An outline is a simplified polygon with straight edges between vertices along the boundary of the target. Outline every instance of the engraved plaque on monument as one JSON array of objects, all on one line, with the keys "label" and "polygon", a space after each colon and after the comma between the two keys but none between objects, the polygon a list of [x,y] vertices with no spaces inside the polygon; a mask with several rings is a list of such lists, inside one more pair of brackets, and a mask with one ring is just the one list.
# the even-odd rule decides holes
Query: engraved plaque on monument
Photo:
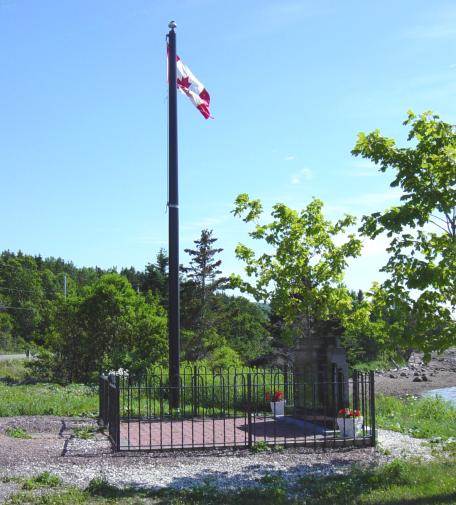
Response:
[{"label": "engraved plaque on monument", "polygon": [[332,320],[314,324],[312,328],[300,341],[295,349],[294,356],[295,393],[294,397],[295,405],[295,414],[304,419],[320,422],[326,425],[332,425],[338,410],[348,405],[348,368],[345,350],[340,346],[339,338],[343,330],[338,321]]}]

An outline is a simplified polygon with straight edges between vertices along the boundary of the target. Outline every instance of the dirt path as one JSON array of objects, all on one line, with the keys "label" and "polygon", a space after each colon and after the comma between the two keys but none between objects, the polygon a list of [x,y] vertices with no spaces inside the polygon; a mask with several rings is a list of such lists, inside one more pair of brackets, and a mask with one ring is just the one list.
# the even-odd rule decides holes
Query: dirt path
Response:
[{"label": "dirt path", "polygon": [[397,396],[414,395],[418,396],[430,390],[456,386],[456,348],[452,348],[441,355],[435,355],[428,364],[424,364],[422,354],[414,353],[411,358],[407,367],[399,368],[381,372],[376,374],[375,381],[376,392],[388,395]]}]

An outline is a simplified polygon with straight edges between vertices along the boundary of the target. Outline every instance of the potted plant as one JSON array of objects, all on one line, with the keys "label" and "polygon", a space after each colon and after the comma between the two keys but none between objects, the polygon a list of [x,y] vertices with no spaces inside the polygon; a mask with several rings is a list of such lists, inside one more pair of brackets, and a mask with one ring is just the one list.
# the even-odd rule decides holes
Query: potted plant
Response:
[{"label": "potted plant", "polygon": [[340,431],[341,436],[345,438],[355,438],[357,434],[361,433],[363,426],[363,418],[359,410],[352,410],[348,408],[344,408],[339,410],[337,420],[338,427]]},{"label": "potted plant", "polygon": [[266,393],[266,401],[270,402],[271,410],[275,418],[276,417],[280,417],[284,416],[284,410],[286,401],[284,398],[284,393],[281,391],[277,391],[272,394],[270,392]]}]

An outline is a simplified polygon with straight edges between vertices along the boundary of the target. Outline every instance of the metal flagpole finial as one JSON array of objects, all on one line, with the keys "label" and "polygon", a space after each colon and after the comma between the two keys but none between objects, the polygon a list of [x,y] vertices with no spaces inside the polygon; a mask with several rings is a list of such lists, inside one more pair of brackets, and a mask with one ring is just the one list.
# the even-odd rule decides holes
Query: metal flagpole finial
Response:
[{"label": "metal flagpole finial", "polygon": [[177,25],[175,21],[170,21],[168,25],[169,28],[173,30],[177,27]]}]

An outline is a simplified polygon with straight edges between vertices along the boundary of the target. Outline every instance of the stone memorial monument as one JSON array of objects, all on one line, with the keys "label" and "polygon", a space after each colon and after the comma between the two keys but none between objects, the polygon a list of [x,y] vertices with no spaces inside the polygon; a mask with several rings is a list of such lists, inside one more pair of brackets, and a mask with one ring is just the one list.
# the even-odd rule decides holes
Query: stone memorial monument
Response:
[{"label": "stone memorial monument", "polygon": [[326,425],[331,426],[339,409],[348,405],[349,399],[348,376],[348,367],[345,350],[341,347],[339,339],[343,331],[339,321],[331,320],[320,323],[315,323],[298,344],[294,353],[294,389],[295,415],[304,419],[321,422]]}]

